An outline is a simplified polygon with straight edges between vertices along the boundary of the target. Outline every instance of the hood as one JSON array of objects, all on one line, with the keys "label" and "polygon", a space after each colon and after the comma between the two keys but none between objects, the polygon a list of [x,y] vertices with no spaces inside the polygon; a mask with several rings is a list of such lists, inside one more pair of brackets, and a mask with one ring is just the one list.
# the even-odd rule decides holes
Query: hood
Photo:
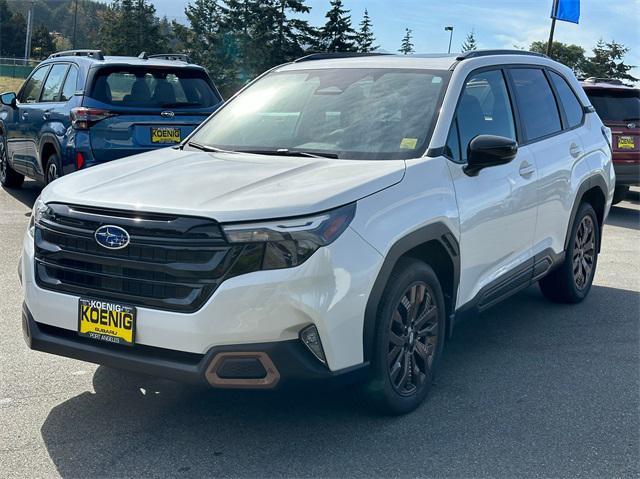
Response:
[{"label": "hood", "polygon": [[232,153],[213,153],[188,151],[166,148],[114,161],[60,178],[43,190],[42,199],[46,202],[56,202],[110,208],[207,217],[222,222],[244,221],[304,215],[340,206],[357,200],[400,182],[404,176],[405,162],[401,160],[377,161],[343,160],[272,156]]}]

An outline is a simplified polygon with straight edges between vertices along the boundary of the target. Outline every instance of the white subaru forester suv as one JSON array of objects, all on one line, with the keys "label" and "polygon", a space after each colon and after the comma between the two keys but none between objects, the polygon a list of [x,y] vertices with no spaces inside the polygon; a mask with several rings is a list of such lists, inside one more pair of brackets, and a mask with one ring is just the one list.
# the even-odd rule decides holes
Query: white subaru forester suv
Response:
[{"label": "white subaru forester suv", "polygon": [[445,342],[457,322],[538,281],[545,296],[556,302],[577,303],[587,296],[595,273],[603,224],[610,208],[615,182],[609,135],[570,69],[543,56],[517,51],[477,51],[456,56],[312,55],[270,70],[237,94],[179,145],[94,167],[59,179],[45,189],[35,204],[20,263],[24,294],[23,330],[30,348],[101,364],[218,388],[273,388],[297,383],[363,381],[371,402],[389,413],[405,413],[419,406],[429,391]]}]

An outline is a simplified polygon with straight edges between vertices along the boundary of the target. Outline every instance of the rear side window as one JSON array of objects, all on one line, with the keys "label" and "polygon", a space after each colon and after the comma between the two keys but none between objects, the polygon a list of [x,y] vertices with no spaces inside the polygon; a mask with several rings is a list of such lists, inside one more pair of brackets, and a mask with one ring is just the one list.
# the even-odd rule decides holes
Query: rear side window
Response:
[{"label": "rear side window", "polygon": [[453,126],[447,143],[450,154],[455,161],[466,162],[467,151],[469,143],[474,137],[484,134],[501,136],[516,139],[512,110],[502,70],[494,70],[474,74],[466,82],[457,108]]},{"label": "rear side window", "polygon": [[606,121],[625,122],[633,121],[635,122],[640,120],[640,90],[624,89],[621,88],[617,90],[597,89],[587,89],[586,92],[590,100],[592,105],[602,120]]},{"label": "rear side window", "polygon": [[210,85],[204,73],[199,71],[138,68],[108,68],[99,71],[94,79],[93,86],[89,96],[102,102],[120,106],[151,108],[204,108],[216,105],[220,100]]},{"label": "rear side window", "polygon": [[52,67],[50,72],[46,79],[42,93],[41,100],[43,102],[55,102],[59,101],[60,95],[60,90],[69,66],[68,64],[57,64]]},{"label": "rear side window", "polygon": [[572,128],[581,124],[584,116],[582,105],[576,97],[573,91],[564,78],[554,72],[549,72],[549,75],[558,95],[560,103],[563,108],[568,128]]},{"label": "rear side window", "polygon": [[20,95],[19,101],[27,103],[33,103],[39,101],[40,92],[45,78],[50,67],[48,65],[35,71],[34,73],[25,85]]},{"label": "rear side window", "polygon": [[561,131],[561,122],[556,102],[550,86],[542,70],[531,68],[509,69],[514,86],[515,94],[520,118],[527,140],[533,141],[551,134]]},{"label": "rear side window", "polygon": [[77,81],[78,75],[78,68],[72,65],[68,73],[63,86],[61,97],[61,101],[68,101],[74,94],[76,90]]}]

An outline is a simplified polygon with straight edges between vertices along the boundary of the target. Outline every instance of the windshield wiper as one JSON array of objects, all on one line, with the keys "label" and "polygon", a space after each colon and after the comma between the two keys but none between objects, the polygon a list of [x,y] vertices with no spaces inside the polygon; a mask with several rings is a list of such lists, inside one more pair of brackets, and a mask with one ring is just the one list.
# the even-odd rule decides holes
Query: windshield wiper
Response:
[{"label": "windshield wiper", "polygon": [[200,102],[175,102],[171,103],[164,103],[160,105],[162,108],[177,107],[185,107],[200,106]]},{"label": "windshield wiper", "polygon": [[324,159],[339,159],[338,155],[334,153],[316,152],[312,152],[300,150],[292,150],[285,148],[279,149],[251,149],[235,150],[238,152],[262,155],[290,156],[297,157],[323,158]]},{"label": "windshield wiper", "polygon": [[187,143],[188,146],[207,152],[230,153],[239,153],[236,151],[230,150],[226,150],[206,145],[204,145],[191,141]]}]

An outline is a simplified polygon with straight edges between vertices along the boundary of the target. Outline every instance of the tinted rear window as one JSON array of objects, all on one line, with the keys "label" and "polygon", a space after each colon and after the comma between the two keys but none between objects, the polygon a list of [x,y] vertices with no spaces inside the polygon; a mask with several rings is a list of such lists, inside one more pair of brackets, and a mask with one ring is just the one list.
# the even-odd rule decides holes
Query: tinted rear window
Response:
[{"label": "tinted rear window", "polygon": [[601,89],[587,89],[586,92],[593,106],[602,120],[609,121],[636,121],[640,120],[640,91],[636,90],[627,90],[617,91]]},{"label": "tinted rear window", "polygon": [[99,101],[117,106],[125,106],[145,108],[204,108],[213,106],[220,102],[218,97],[212,88],[203,72],[165,69],[115,68],[101,69],[94,78],[93,85],[89,96]]}]

